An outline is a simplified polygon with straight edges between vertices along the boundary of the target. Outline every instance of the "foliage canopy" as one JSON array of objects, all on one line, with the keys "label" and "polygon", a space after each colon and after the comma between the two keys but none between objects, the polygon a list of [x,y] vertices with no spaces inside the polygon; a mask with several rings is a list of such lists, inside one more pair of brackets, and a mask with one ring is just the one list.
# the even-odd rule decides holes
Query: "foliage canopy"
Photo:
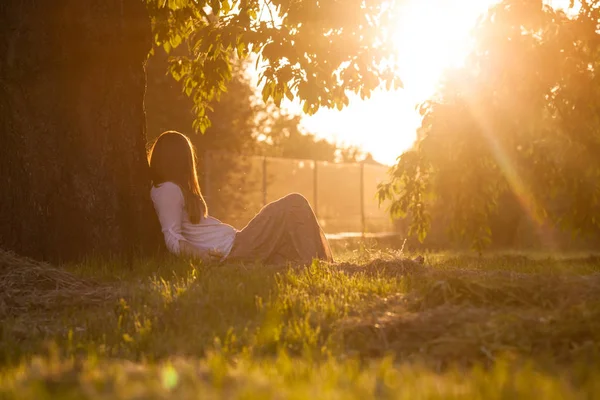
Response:
[{"label": "foliage canopy", "polygon": [[420,106],[423,120],[415,147],[399,157],[389,182],[380,186],[380,201],[391,200],[391,214],[411,217],[411,232],[423,240],[431,226],[431,209],[443,207],[447,225],[456,238],[470,241],[473,247],[481,250],[491,241],[490,218],[494,213],[503,213],[498,208],[500,197],[509,191],[516,195],[524,212],[542,221],[549,221],[575,233],[595,231],[600,225],[600,93],[598,24],[600,15],[600,1],[594,0],[584,1],[578,13],[571,17],[546,5],[541,0],[506,0],[491,9],[480,21],[473,34],[474,49],[463,67],[448,72],[435,97]]},{"label": "foliage canopy", "polygon": [[244,58],[254,54],[259,72],[263,100],[272,99],[278,106],[283,99],[299,99],[305,113],[312,114],[322,107],[342,109],[348,102],[347,91],[358,93],[364,98],[383,82],[389,87],[401,85],[392,66],[393,50],[391,29],[396,0],[335,0],[319,1],[271,0],[147,0],[147,7],[151,17],[155,44],[168,51],[184,43],[190,48],[190,56],[171,57],[170,72],[176,79],[182,81],[185,93],[193,98],[197,114],[195,129],[202,132],[211,124],[205,112],[209,102],[219,96],[231,76],[231,55]]}]

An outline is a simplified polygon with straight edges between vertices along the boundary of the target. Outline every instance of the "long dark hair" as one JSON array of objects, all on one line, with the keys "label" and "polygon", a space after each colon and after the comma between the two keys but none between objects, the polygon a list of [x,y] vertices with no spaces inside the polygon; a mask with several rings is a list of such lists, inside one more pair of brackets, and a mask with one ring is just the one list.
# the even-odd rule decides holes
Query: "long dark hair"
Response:
[{"label": "long dark hair", "polygon": [[192,223],[197,224],[202,217],[206,217],[208,214],[207,206],[201,192],[196,169],[196,156],[194,148],[188,137],[176,131],[166,131],[159,136],[152,146],[148,156],[150,167],[152,183],[155,187],[167,181],[175,183],[179,186],[183,193],[185,201],[185,208]]}]

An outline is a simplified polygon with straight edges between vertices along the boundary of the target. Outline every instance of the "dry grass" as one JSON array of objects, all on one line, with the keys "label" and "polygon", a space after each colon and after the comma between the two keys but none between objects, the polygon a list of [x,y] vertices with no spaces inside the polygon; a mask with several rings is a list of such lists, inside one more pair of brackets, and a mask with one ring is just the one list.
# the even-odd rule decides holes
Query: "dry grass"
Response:
[{"label": "dry grass", "polygon": [[500,356],[512,355],[534,359],[541,362],[570,363],[600,359],[600,274],[578,275],[549,273],[524,273],[496,270],[477,270],[424,268],[417,274],[405,275],[406,292],[377,299],[369,307],[358,315],[340,320],[334,330],[335,342],[344,343],[344,351],[375,357],[393,353],[398,359],[424,361],[439,368],[450,364],[471,365],[475,363],[491,364]]},{"label": "dry grass", "polygon": [[121,291],[111,286],[98,284],[92,280],[80,278],[64,270],[26,258],[18,256],[11,252],[0,250],[0,319],[11,316],[12,317],[38,311],[45,311],[53,309],[105,304],[119,298]]},{"label": "dry grass", "polygon": [[[109,285],[82,278],[80,274],[115,281],[121,269],[112,263],[100,272],[97,264],[72,267],[76,274],[0,251],[0,364],[16,366],[40,351],[39,342],[55,342],[59,360],[98,358],[116,368],[126,359],[149,371],[155,361],[164,362],[183,355],[189,363],[213,363],[206,356],[215,353],[221,361],[209,368],[233,368],[241,359],[249,363],[239,373],[272,368],[283,357],[314,369],[329,364],[334,377],[344,377],[347,360],[357,361],[360,366],[378,364],[389,355],[403,371],[423,371],[415,374],[442,379],[451,392],[446,375],[457,368],[476,377],[462,389],[481,391],[480,398],[506,398],[527,397],[530,380],[543,375],[547,384],[579,388],[583,382],[591,383],[582,398],[594,393],[597,371],[589,366],[600,365],[600,260],[596,258],[531,258],[522,256],[460,257],[429,256],[424,266],[394,254],[360,254],[360,259],[332,265],[317,262],[307,268],[248,266],[239,265],[203,266],[177,260],[145,260],[131,270],[138,274]],[[310,380],[292,374],[277,390],[289,389],[292,382],[308,389],[321,383],[316,376]],[[513,372],[522,366],[534,366],[525,374],[515,373],[514,380],[509,382],[499,366],[508,359]],[[522,379],[524,383],[514,392],[487,391],[493,379],[500,389]],[[57,378],[68,389],[78,385],[64,376]],[[111,380],[90,364],[89,373]],[[239,385],[242,391],[256,383],[251,380]],[[342,385],[354,394],[355,381]],[[370,380],[375,372],[360,368]],[[417,384],[414,394],[419,395],[421,382]],[[26,376],[35,378],[35,367]],[[367,390],[376,399],[379,393]],[[16,386],[11,393],[20,394]]]},{"label": "dry grass", "polygon": [[425,266],[409,259],[403,258],[383,259],[385,258],[377,258],[363,265],[351,262],[343,262],[334,266],[335,269],[348,274],[361,274],[372,277],[377,276],[397,277],[423,273],[429,270]]}]

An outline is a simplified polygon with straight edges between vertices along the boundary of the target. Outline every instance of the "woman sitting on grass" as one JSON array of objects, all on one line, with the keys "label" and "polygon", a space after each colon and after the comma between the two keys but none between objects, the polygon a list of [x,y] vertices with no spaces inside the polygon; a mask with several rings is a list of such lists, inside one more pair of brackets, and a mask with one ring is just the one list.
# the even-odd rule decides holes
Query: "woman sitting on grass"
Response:
[{"label": "woman sitting on grass", "polygon": [[332,255],[327,241],[307,200],[301,194],[291,194],[267,205],[240,231],[208,215],[208,210],[199,186],[196,170],[195,151],[189,139],[179,132],[167,131],[160,135],[150,150],[149,159],[152,183],[151,195],[163,232],[167,248],[174,254],[196,257],[203,260],[260,262],[271,264],[290,262],[311,263],[314,257],[332,262]]}]

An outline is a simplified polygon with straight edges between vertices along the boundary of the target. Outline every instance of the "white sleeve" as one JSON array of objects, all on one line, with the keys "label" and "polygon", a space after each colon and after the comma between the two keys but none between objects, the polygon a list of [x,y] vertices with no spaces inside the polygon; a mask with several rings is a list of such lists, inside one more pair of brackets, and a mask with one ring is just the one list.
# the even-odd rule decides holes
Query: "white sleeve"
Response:
[{"label": "white sleeve", "polygon": [[185,239],[182,235],[182,220],[184,205],[184,199],[182,191],[176,184],[170,182],[166,182],[157,187],[152,190],[152,198],[156,212],[160,222],[166,245],[169,251],[175,254],[179,254],[180,250],[179,241]]}]

